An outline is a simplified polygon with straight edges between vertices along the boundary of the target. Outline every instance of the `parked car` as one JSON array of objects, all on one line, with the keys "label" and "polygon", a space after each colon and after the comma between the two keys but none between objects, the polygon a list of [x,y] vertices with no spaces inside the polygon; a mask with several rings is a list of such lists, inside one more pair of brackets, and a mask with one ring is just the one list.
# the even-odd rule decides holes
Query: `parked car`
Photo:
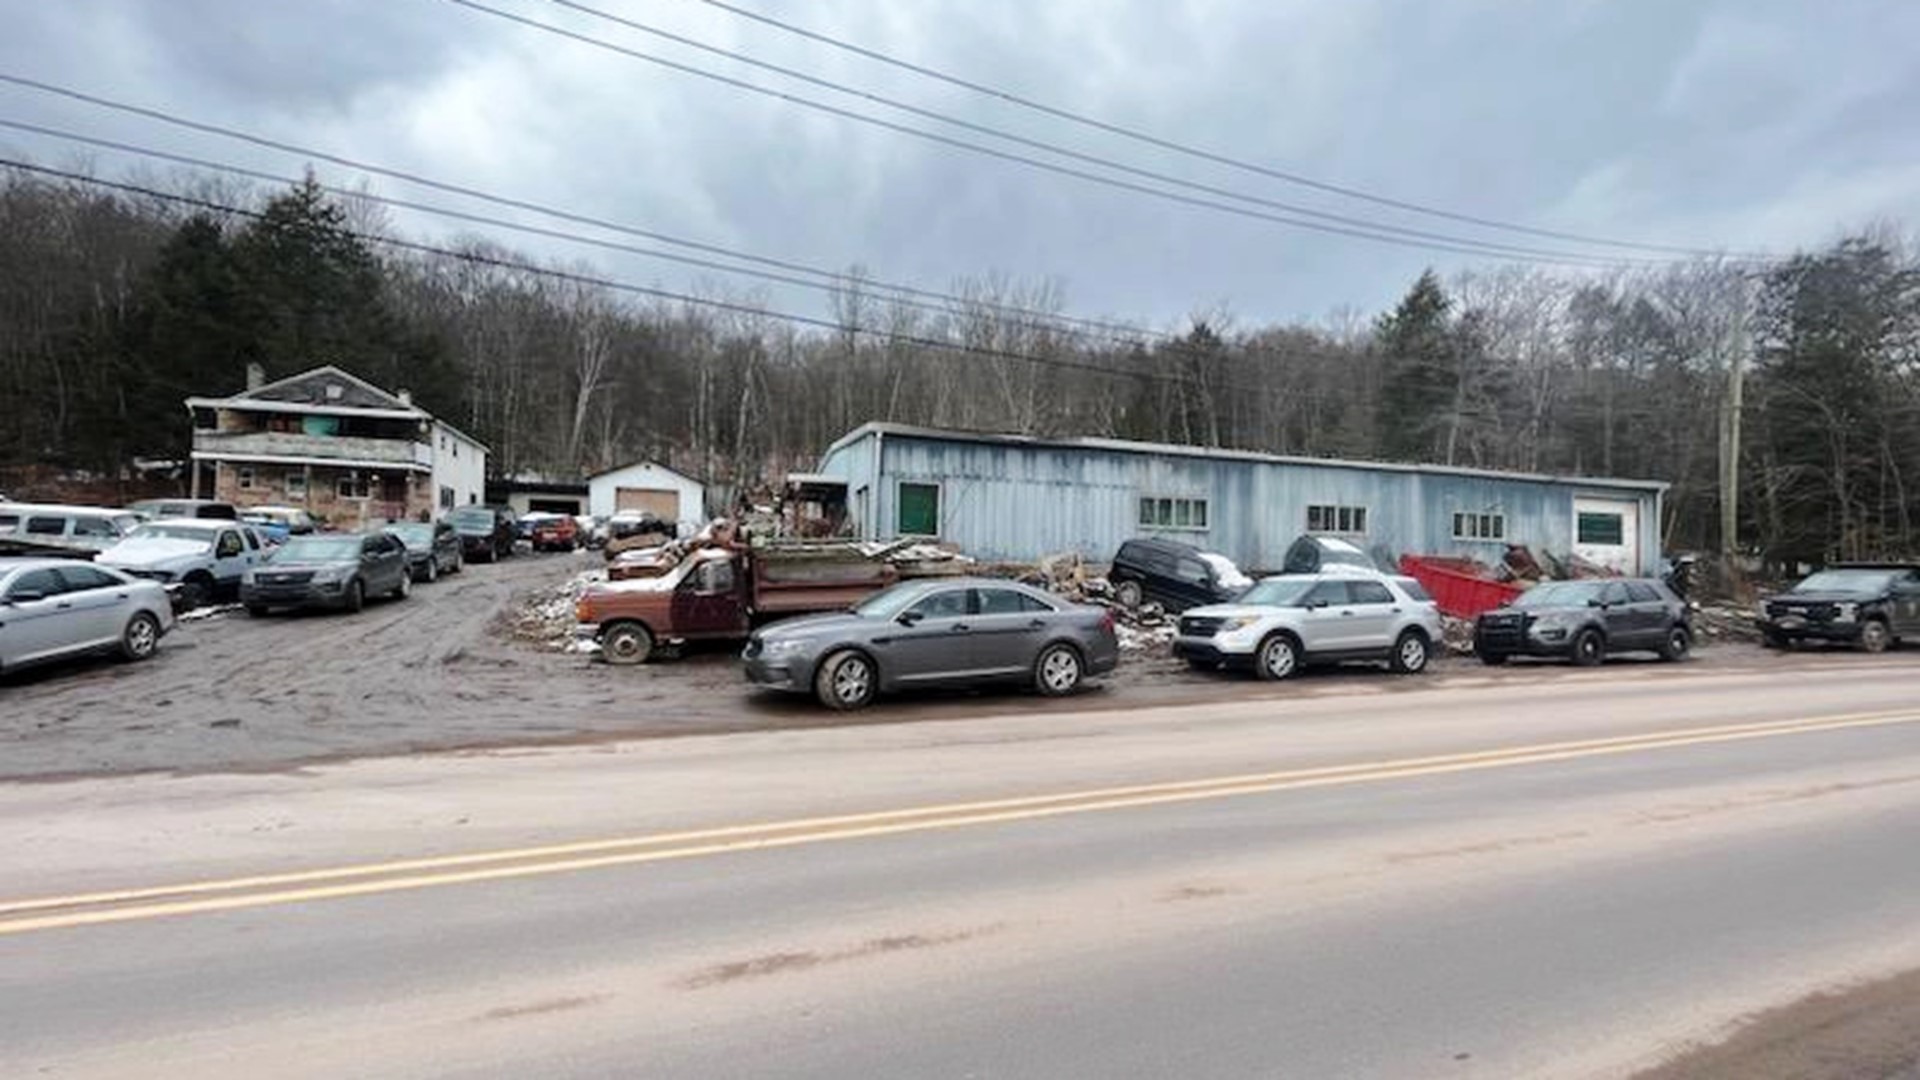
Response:
[{"label": "parked car", "polygon": [[139,580],[114,570],[71,559],[0,557],[0,674],[34,664],[80,655],[113,652],[134,661],[150,658],[174,623],[171,601],[160,584]]},{"label": "parked car", "polygon": [[1485,613],[1476,622],[1474,651],[1485,663],[1498,666],[1514,656],[1562,657],[1581,667],[1601,664],[1611,652],[1650,651],[1671,662],[1686,659],[1692,647],[1691,608],[1660,581],[1649,579],[1600,579],[1546,582],[1529,589],[1508,606]]},{"label": "parked car", "polygon": [[1374,572],[1382,572],[1376,561],[1357,545],[1337,537],[1309,534],[1298,537],[1285,553],[1282,570],[1287,575],[1332,572],[1340,572],[1342,568]]},{"label": "parked car", "polygon": [[246,508],[241,514],[241,520],[253,526],[274,543],[283,543],[292,536],[312,534],[318,530],[318,523],[306,510],[294,507],[261,506]]},{"label": "parked car", "polygon": [[878,593],[847,612],[781,621],[753,634],[743,653],[748,680],[761,687],[810,694],[832,709],[847,710],[867,706],[877,694],[911,687],[1027,682],[1043,695],[1065,695],[1078,689],[1086,678],[1110,672],[1119,662],[1113,615],[1108,609],[1072,604],[1034,588],[995,579],[936,579],[904,583]]},{"label": "parked car", "polygon": [[600,545],[609,560],[626,550],[655,546],[677,538],[678,530],[675,523],[662,520],[649,513],[637,511],[623,511],[612,516],[606,523],[606,535]]},{"label": "parked car", "polygon": [[250,615],[261,616],[276,608],[320,607],[359,612],[369,596],[385,595],[397,600],[409,596],[411,583],[407,548],[398,537],[383,532],[367,534],[318,534],[295,538],[274,552],[264,565],[248,571],[241,584],[240,599]]},{"label": "parked car", "polygon": [[16,540],[26,544],[99,552],[117,543],[141,523],[138,516],[129,511],[94,507],[45,504],[0,503],[0,539]]},{"label": "parked car", "polygon": [[466,560],[493,562],[512,554],[516,536],[515,522],[511,509],[490,506],[468,506],[458,508],[450,512],[445,519],[454,529],[460,538],[463,556]]},{"label": "parked car", "polygon": [[197,608],[238,592],[243,574],[264,559],[266,545],[256,529],[238,522],[215,519],[175,518],[141,524],[118,543],[99,554],[97,562],[163,584],[183,609]]},{"label": "parked car", "polygon": [[1180,542],[1154,538],[1139,538],[1124,542],[1114,557],[1108,576],[1118,602],[1130,608],[1149,601],[1159,604],[1169,611],[1178,612],[1190,607],[1226,602],[1254,584],[1229,559]]},{"label": "parked car", "polygon": [[1920,564],[1839,564],[1808,577],[1789,590],[1764,600],[1759,621],[1765,643],[1771,648],[1787,648],[1804,639],[1848,643],[1868,652],[1881,652],[1900,641],[1920,639]]},{"label": "parked car", "polygon": [[1395,673],[1410,674],[1424,671],[1443,632],[1439,611],[1417,583],[1408,578],[1356,573],[1345,567],[1341,572],[1264,578],[1232,603],[1190,609],[1179,619],[1173,651],[1195,668],[1250,668],[1263,679],[1286,679],[1310,664],[1356,661],[1385,662]]},{"label": "parked car", "polygon": [[241,518],[238,509],[229,503],[214,500],[196,499],[153,499],[136,501],[127,508],[147,521],[176,518],[189,518],[237,521]]},{"label": "parked car", "polygon": [[531,545],[535,551],[549,551],[572,552],[580,546],[579,526],[571,515],[547,515],[534,520],[529,537]]},{"label": "parked car", "polygon": [[451,523],[442,521],[435,523],[404,522],[387,525],[386,531],[401,540],[406,549],[410,575],[417,581],[435,582],[440,574],[458,572],[463,566],[462,542]]}]

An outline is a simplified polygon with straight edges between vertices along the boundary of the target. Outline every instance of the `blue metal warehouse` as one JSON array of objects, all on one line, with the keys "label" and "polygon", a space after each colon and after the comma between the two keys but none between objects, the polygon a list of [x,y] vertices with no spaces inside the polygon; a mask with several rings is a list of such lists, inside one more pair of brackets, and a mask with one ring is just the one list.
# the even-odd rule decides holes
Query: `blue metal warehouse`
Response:
[{"label": "blue metal warehouse", "polygon": [[869,537],[937,536],[978,558],[1022,562],[1069,550],[1103,562],[1128,537],[1157,534],[1225,554],[1249,569],[1277,569],[1288,546],[1303,533],[1347,538],[1372,552],[1465,555],[1497,562],[1508,541],[1560,556],[1570,553],[1629,572],[1650,572],[1659,558],[1663,483],[1508,473],[1464,468],[1287,457],[1251,452],[1093,438],[1052,439],[939,430],[870,422],[834,442],[821,461],[820,475],[845,483],[852,530]]}]

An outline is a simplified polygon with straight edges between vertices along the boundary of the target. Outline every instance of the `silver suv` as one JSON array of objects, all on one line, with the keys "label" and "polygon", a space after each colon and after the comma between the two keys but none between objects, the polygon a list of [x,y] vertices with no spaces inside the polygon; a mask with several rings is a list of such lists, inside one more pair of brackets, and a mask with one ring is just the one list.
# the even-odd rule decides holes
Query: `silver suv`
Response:
[{"label": "silver suv", "polygon": [[1396,674],[1422,672],[1443,632],[1438,609],[1413,579],[1350,571],[1338,573],[1266,577],[1233,603],[1190,609],[1181,617],[1173,651],[1197,669],[1250,666],[1261,678],[1287,679],[1307,663],[1354,661],[1385,662]]}]

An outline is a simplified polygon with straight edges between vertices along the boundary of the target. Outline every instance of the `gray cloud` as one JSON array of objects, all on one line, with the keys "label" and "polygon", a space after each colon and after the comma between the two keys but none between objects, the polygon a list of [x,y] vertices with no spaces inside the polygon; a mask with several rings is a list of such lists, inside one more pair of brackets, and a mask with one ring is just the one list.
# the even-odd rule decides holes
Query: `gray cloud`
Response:
[{"label": "gray cloud", "polygon": [[[1534,5],[1224,0],[1154,3],[828,0],[765,10],[888,52],[1069,107],[1296,172],[1481,215],[1631,239],[1749,249],[1825,242],[1841,228],[1920,215],[1920,71],[1906,54],[1920,35],[1920,7],[1889,3],[1826,5],[1709,0]],[[0,67],[484,188],[744,249],[938,287],[986,271],[1063,281],[1074,309],[1166,321],[1217,303],[1249,319],[1315,317],[1337,306],[1389,304],[1424,264],[1453,269],[1490,261],[1318,235],[1107,190],[815,114],[521,28],[436,0],[14,2]],[[627,16],[934,108],[1183,176],[1345,213],[1451,233],[1466,228],[1331,198],[1108,139],[792,38],[693,2],[597,1]],[[72,127],[289,173],[302,162],[0,87],[0,116]],[[772,87],[783,81],[530,0],[489,0],[499,6]],[[588,258],[625,277],[682,287],[696,275],[671,266],[505,236],[504,241],[553,258]],[[0,133],[0,143],[60,161],[70,148]],[[430,237],[450,234],[444,223],[400,215],[401,227]],[[774,291],[781,305],[818,310],[812,298]],[[420,195],[377,181],[381,193]]]}]

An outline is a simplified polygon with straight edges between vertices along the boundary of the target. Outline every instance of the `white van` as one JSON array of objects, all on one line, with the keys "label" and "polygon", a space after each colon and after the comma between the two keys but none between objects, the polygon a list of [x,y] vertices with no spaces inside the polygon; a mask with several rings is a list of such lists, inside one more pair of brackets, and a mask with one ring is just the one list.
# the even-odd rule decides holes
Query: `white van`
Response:
[{"label": "white van", "polygon": [[98,552],[116,544],[141,522],[139,516],[130,511],[96,507],[16,503],[0,503],[0,539]]}]

